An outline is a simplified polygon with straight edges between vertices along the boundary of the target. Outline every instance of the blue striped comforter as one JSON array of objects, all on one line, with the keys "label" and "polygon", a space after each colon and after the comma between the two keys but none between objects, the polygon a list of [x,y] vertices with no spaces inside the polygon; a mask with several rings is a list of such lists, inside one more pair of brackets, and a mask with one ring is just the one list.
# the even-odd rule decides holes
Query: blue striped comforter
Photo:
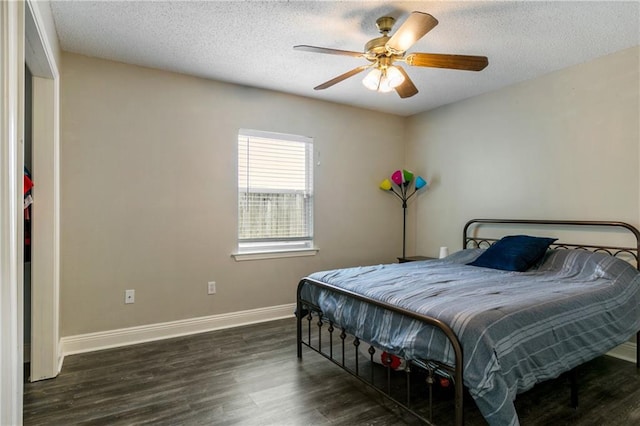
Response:
[{"label": "blue striped comforter", "polygon": [[[311,278],[442,320],[454,330],[463,348],[464,382],[486,420],[492,425],[519,425],[513,402],[517,394],[531,388],[534,384],[554,377],[604,353],[627,340],[640,329],[640,273],[630,264],[607,255],[577,250],[550,250],[541,264],[524,273],[503,271],[464,265],[480,255],[481,250],[464,250],[440,260],[349,268],[314,273]],[[453,365],[453,351],[442,333],[430,326],[310,285],[304,285],[302,298],[318,305],[329,319],[342,326],[349,332],[378,347],[407,359],[434,359]]]}]

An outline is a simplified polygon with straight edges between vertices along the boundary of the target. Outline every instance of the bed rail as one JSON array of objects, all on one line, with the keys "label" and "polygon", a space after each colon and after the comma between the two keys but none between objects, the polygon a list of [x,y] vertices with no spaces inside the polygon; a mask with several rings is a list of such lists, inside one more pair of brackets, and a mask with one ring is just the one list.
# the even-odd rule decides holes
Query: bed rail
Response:
[{"label": "bed rail", "polygon": [[[311,285],[350,297],[425,323],[440,329],[450,342],[455,356],[455,363],[453,368],[444,365],[435,361],[425,360],[409,361],[410,365],[417,365],[427,369],[429,375],[427,382],[430,386],[433,381],[433,371],[439,368],[447,370],[453,379],[454,389],[454,409],[455,425],[460,426],[464,425],[463,412],[463,397],[464,393],[463,378],[463,358],[462,347],[454,331],[442,321],[380,301],[325,283],[306,277],[299,282],[297,289],[297,358],[302,359],[302,345],[306,346],[338,365],[355,377],[420,419],[425,422],[431,424],[431,419],[427,419],[411,408],[410,395],[407,395],[407,405],[392,396],[389,392],[385,393],[363,378],[359,373],[357,357],[355,371],[345,367],[344,358],[344,339],[345,333],[344,328],[340,336],[343,341],[343,350],[341,362],[334,358],[332,344],[329,344],[329,353],[322,352],[321,329],[323,322],[323,314],[319,307],[308,301],[304,300],[301,294],[304,285]],[[303,338],[303,312],[312,311],[319,315],[318,324],[318,348],[314,347],[311,343],[310,317],[308,331],[307,342]],[[360,341],[358,336],[354,336],[354,345],[357,349]],[[429,400],[430,417],[433,409]],[[371,347],[369,351],[372,361],[373,353]],[[328,327],[332,328],[336,325],[330,322]],[[407,381],[407,391],[410,386]],[[431,400],[431,388],[429,394]],[[389,373],[389,366],[386,367]]]}]

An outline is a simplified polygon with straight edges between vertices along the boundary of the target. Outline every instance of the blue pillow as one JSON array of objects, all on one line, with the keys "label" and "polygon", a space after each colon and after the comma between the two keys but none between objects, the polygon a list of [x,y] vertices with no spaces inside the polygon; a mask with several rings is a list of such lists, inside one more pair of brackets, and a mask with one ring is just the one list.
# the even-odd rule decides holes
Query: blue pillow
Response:
[{"label": "blue pillow", "polygon": [[558,239],[552,238],[535,237],[523,235],[516,235],[514,236],[507,236],[498,241],[481,254],[476,260],[467,265],[490,268],[509,271],[518,271],[523,272],[527,270],[542,258],[549,246]]}]

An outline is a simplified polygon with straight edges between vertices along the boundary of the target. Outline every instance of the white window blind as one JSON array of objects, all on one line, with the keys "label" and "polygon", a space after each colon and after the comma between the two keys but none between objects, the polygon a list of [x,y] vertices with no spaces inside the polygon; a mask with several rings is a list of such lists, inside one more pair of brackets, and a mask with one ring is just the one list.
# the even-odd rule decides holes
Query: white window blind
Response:
[{"label": "white window blind", "polygon": [[311,248],[313,244],[313,142],[311,138],[301,136],[240,129],[238,137],[238,252],[267,251],[276,251]]}]

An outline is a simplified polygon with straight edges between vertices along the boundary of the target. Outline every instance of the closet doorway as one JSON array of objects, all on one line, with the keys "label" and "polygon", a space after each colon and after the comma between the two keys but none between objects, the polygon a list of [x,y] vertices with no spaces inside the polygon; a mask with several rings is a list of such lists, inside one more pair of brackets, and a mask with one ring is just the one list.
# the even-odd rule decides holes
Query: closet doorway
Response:
[{"label": "closet doorway", "polygon": [[[31,228],[30,309],[30,343],[28,347],[29,353],[24,356],[30,360],[30,369],[27,373],[31,382],[54,377],[58,374],[62,359],[59,353],[59,143],[58,134],[59,112],[59,74],[54,56],[45,36],[46,32],[38,7],[31,1],[26,1],[24,13],[24,32],[25,64],[31,74],[31,110],[30,114],[32,143],[31,148],[31,173],[34,180]],[[26,110],[23,123],[27,123]],[[26,312],[27,301],[23,304]]]}]

